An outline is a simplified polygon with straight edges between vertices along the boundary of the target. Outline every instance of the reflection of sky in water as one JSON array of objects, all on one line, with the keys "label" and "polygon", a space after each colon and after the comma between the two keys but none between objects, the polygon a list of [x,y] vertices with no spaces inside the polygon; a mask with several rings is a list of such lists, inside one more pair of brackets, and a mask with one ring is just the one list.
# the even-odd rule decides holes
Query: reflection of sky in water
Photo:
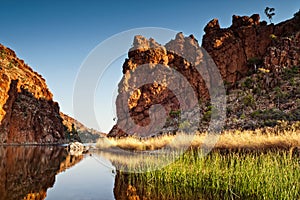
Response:
[{"label": "reflection of sky in water", "polygon": [[73,167],[61,173],[56,176],[56,180],[53,188],[49,188],[47,192],[47,200],[68,199],[88,200],[97,199],[106,199],[104,200],[114,199],[113,191],[114,185],[114,175],[112,172],[112,168],[108,168],[112,165],[107,161],[103,160],[103,158],[96,157],[92,157],[88,156],[82,161]]}]

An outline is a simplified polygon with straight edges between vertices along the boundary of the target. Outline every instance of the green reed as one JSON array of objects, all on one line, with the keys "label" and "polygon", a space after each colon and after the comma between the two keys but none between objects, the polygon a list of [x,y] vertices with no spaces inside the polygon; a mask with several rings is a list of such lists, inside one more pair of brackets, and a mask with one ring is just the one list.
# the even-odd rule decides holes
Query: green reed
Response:
[{"label": "green reed", "polygon": [[300,170],[299,157],[290,158],[289,153],[283,151],[259,153],[238,153],[234,152],[223,154],[216,152],[211,153],[206,156],[202,156],[200,151],[193,150],[184,154],[175,162],[160,170],[126,175],[126,180],[128,184],[134,186],[140,195],[151,199],[300,199]]}]

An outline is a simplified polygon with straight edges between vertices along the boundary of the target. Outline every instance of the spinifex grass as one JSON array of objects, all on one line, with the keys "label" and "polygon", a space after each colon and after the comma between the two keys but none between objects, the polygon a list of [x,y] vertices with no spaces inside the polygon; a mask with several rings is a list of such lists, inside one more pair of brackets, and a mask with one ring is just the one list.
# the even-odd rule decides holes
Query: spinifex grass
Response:
[{"label": "spinifex grass", "polygon": [[136,189],[142,196],[152,199],[230,199],[243,199],[247,198],[254,199],[300,199],[300,169],[299,158],[290,158],[289,153],[284,151],[261,153],[230,153],[223,155],[217,152],[214,152],[204,157],[199,156],[197,151],[193,150],[188,152],[183,155],[174,163],[160,170],[134,174],[123,174],[120,171],[120,177],[127,177],[122,180]]},{"label": "spinifex grass", "polygon": [[[263,150],[273,148],[288,149],[293,146],[300,146],[300,127],[295,130],[291,129],[283,130],[277,130],[276,128],[270,129],[270,130],[266,128],[265,130],[258,129],[254,131],[249,130],[241,131],[226,131],[219,135],[218,140],[214,146],[214,148],[219,149],[248,149]],[[113,147],[119,147],[124,149],[137,150],[141,151],[146,150],[151,150],[160,149],[168,145],[179,148],[191,146],[196,148],[201,147],[205,144],[205,139],[210,136],[206,133],[197,133],[194,135],[189,135],[182,133],[178,133],[175,135],[165,135],[157,137],[151,138],[142,139],[134,137],[116,138],[100,138],[97,143],[97,147],[100,149],[105,149]],[[180,137],[179,142],[172,143],[176,137]],[[300,126],[300,123],[297,124]]]}]

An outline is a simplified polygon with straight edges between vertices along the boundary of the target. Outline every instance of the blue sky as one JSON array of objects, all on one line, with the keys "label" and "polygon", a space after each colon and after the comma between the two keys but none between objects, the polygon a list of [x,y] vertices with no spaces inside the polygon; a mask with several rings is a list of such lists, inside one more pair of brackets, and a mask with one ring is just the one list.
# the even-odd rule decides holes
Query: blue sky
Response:
[{"label": "blue sky", "polygon": [[[73,116],[72,100],[73,86],[78,72],[82,63],[89,53],[100,43],[113,35],[133,28],[150,27],[158,27],[171,29],[188,35],[193,34],[201,42],[204,25],[213,18],[218,18],[221,26],[226,27],[230,25],[232,15],[250,15],[259,12],[262,20],[266,20],[263,11],[266,6],[273,7],[277,10],[272,22],[276,23],[291,18],[300,8],[300,1],[264,0],[244,1],[238,0],[202,1],[198,0],[172,1],[155,0],[149,1],[138,0],[120,1],[89,1],[79,0],[61,1],[55,0],[49,1],[33,0],[29,1],[19,0],[0,0],[0,16],[1,20],[0,37],[0,42],[16,51],[17,55],[45,78],[50,89],[53,93],[55,101],[59,102],[62,111]],[[100,87],[107,88],[97,95],[99,100],[95,110],[100,127],[89,122],[89,116],[79,120],[92,127],[106,131],[112,126],[113,110],[114,106],[111,102],[113,89],[117,88],[116,84],[121,77],[123,58],[116,60],[105,81],[100,82]]]}]

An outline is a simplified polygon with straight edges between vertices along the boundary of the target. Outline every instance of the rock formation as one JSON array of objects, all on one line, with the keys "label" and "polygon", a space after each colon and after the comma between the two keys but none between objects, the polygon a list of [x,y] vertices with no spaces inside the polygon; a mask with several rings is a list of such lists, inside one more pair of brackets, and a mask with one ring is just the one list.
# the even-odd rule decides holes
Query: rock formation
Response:
[{"label": "rock formation", "polygon": [[280,37],[274,36],[273,41],[273,45],[267,48],[266,53],[263,59],[263,63],[265,68],[270,70],[274,70],[276,71],[281,70],[285,68],[291,68],[291,67],[300,65],[300,31],[293,34],[288,37]]},{"label": "rock formation", "polygon": [[[186,124],[186,119],[203,120],[199,123],[194,125],[198,126],[198,130],[203,131],[207,130],[207,124],[213,112],[213,108],[206,104],[210,98],[208,94],[209,89],[219,86],[218,82],[214,80],[215,74],[210,70],[212,61],[207,58],[205,51],[201,50],[194,36],[184,37],[182,33],[178,33],[176,38],[165,45],[160,45],[151,38],[149,40],[141,36],[136,36],[123,66],[123,77],[120,83],[116,103],[118,121],[107,136],[124,136],[128,135],[147,136],[156,135],[160,133],[176,132],[181,125],[194,126],[189,120]],[[266,96],[268,92],[273,95],[273,88],[280,84],[293,88],[289,83],[281,82],[284,71],[300,64],[300,15],[298,11],[293,19],[274,25],[260,20],[258,13],[251,16],[233,16],[230,28],[221,28],[217,19],[210,21],[204,29],[205,33],[202,40],[202,44],[204,48],[214,61],[228,90],[245,87],[237,82],[253,74],[253,80],[257,80],[257,84],[253,84],[246,96],[236,92],[237,96],[228,98],[228,102],[238,108],[242,107],[241,101],[258,101],[267,103],[266,99],[272,100],[277,99],[272,97],[263,98],[261,92],[257,94],[250,94],[254,91],[262,91]],[[234,122],[237,118],[230,118],[241,112],[228,106],[237,113],[229,111],[228,118],[229,127],[239,128],[243,126]],[[199,102],[201,107],[200,116],[190,112],[186,115],[179,110],[183,107],[194,108]],[[167,70],[174,70],[185,77],[187,81],[178,81],[178,77],[166,75]],[[197,96],[198,101],[186,101],[191,99],[191,93],[185,93],[190,85]],[[248,116],[254,111],[254,107],[242,112]],[[183,101],[177,98],[178,94],[184,94]],[[201,69],[202,73],[200,75],[197,69]],[[290,106],[295,110],[297,105]],[[272,105],[277,104],[267,101]],[[242,121],[247,121],[248,117]],[[248,125],[244,127],[254,127]],[[267,71],[272,73],[264,73]],[[264,105],[256,107],[264,107]]]},{"label": "rock formation", "polygon": [[299,112],[300,108],[297,102],[300,92],[297,88],[299,87],[300,43],[300,11],[293,18],[275,25],[264,22],[259,22],[259,15],[245,16],[241,17],[237,16],[233,16],[233,22],[232,27],[221,29],[217,19],[211,20],[204,29],[206,33],[203,38],[203,45],[213,58],[217,65],[222,75],[223,79],[233,87],[228,86],[227,107],[227,116],[226,129],[253,129],[276,126],[280,131],[283,124],[288,123],[292,124],[300,120]]},{"label": "rock formation", "polygon": [[60,143],[64,142],[64,127],[59,112],[59,107],[57,103],[52,100],[52,94],[48,89],[44,79],[21,60],[17,58],[15,53],[10,49],[0,45],[0,126],[0,143]]},{"label": "rock formation", "polygon": [[53,100],[39,99],[35,98],[32,94],[25,89],[21,87],[21,91],[19,93],[17,87],[19,81],[12,80],[10,85],[10,89],[8,92],[9,97],[3,107],[6,114],[3,119],[0,127],[1,135],[1,142],[4,143],[61,143],[64,139],[64,128],[62,123],[62,119],[58,116],[59,108],[57,103],[52,101]]},{"label": "rock formation", "polygon": [[[250,17],[246,16],[233,16],[232,21],[232,25],[228,28],[221,28],[217,19],[214,19],[208,23],[204,29],[205,35],[203,36],[202,45],[213,59],[218,67],[223,78],[223,79],[229,83],[233,83],[248,75],[254,70],[254,66],[259,67],[265,65],[268,67],[283,64],[283,66],[289,67],[297,64],[300,61],[296,59],[298,57],[290,58],[295,61],[288,61],[287,56],[295,56],[295,52],[297,48],[291,47],[291,49],[285,49],[284,52],[278,49],[270,48],[278,38],[295,35],[300,29],[298,16],[276,25],[273,24],[267,25],[266,21],[260,22],[260,17],[257,13]],[[300,47],[297,43],[293,46]],[[278,61],[275,59],[281,59],[281,63]]]},{"label": "rock formation", "polygon": [[[178,33],[175,39],[163,46],[159,44],[152,38],[148,40],[142,36],[135,36],[133,46],[128,53],[128,57],[123,65],[123,78],[119,84],[119,94],[116,101],[118,122],[113,128],[108,135],[113,136],[135,135],[144,137],[158,134],[164,132],[173,132],[177,130],[181,123],[178,115],[184,115],[182,110],[186,111],[191,110],[198,104],[199,99],[209,99],[208,91],[209,87],[216,81],[210,78],[211,75],[209,66],[212,62],[201,49],[193,35],[185,38],[182,33]],[[189,124],[194,122],[185,122]]]}]

